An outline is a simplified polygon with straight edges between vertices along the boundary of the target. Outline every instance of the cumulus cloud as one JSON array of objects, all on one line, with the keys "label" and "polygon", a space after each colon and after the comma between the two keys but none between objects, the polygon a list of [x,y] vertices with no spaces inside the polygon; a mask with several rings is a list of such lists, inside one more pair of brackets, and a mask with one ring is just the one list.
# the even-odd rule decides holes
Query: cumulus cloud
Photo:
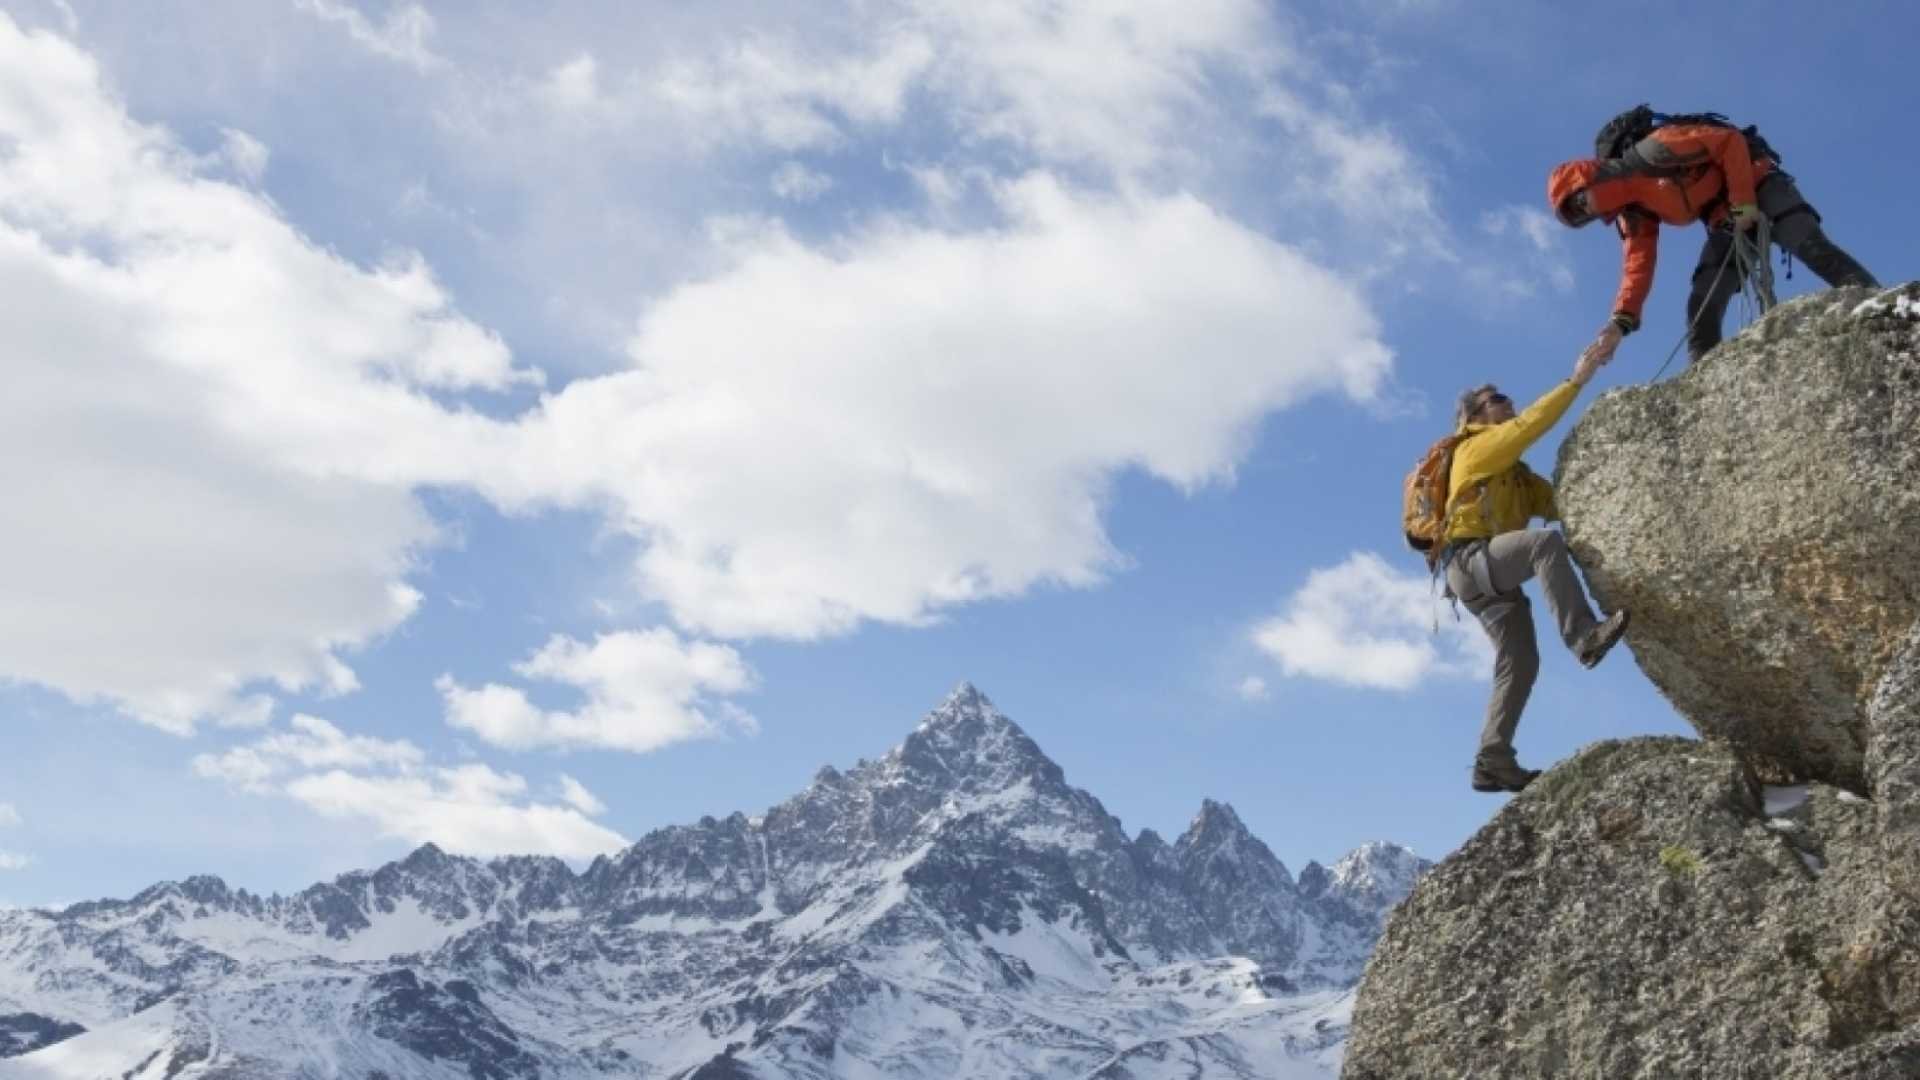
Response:
[{"label": "cumulus cloud", "polygon": [[[244,727],[271,718],[270,688],[348,693],[359,684],[348,660],[411,617],[421,596],[406,580],[441,534],[414,493],[429,486],[477,492],[509,512],[591,508],[637,541],[636,583],[689,634],[814,639],[874,621],[919,626],[954,606],[1047,585],[1092,586],[1122,565],[1101,520],[1113,480],[1134,469],[1186,490],[1230,480],[1262,418],[1317,394],[1373,402],[1392,365],[1364,296],[1338,276],[1190,194],[1092,193],[1043,170],[1012,179],[960,169],[991,204],[997,223],[970,231],[887,218],[811,244],[774,225],[731,229],[717,243],[719,269],[653,299],[630,342],[628,369],[575,380],[518,415],[489,416],[466,406],[467,396],[541,385],[494,333],[463,317],[422,257],[405,253],[361,267],[301,235],[258,193],[215,179],[165,131],[132,122],[85,55],[57,38],[0,22],[0,285],[13,300],[0,317],[13,391],[0,400],[0,473],[22,526],[0,532],[0,676],[36,682],[184,734],[206,717]],[[737,654],[663,629],[548,644],[519,674],[583,691],[580,709],[545,709],[512,685],[443,682],[451,720],[505,745],[649,747],[749,721],[724,699],[749,684]],[[1202,4],[1191,28],[1149,3],[1118,22],[1080,14],[1043,33],[1107,35],[1154,56],[1127,85],[1178,98],[1193,56],[1231,50],[1218,33],[1253,9]],[[904,44],[894,60],[797,77],[818,114],[880,122],[905,104],[917,53]],[[557,103],[604,96],[604,79],[587,55],[553,73]],[[602,662],[623,648],[653,657],[626,672]],[[338,2],[311,0],[308,11],[355,26]],[[224,169],[266,160],[236,141]],[[1001,13],[1023,28],[1040,15],[1017,4]],[[973,19],[931,4],[925,18]]]},{"label": "cumulus cloud", "polygon": [[526,780],[515,774],[497,772],[485,765],[472,764],[451,768],[437,768],[414,774],[371,776],[335,770],[300,777],[288,784],[286,793],[322,815],[332,819],[367,822],[384,835],[417,844],[431,841],[452,852],[482,857],[516,854],[547,854],[568,859],[584,859],[621,850],[628,842],[617,833],[591,821],[577,806],[525,802]]},{"label": "cumulus cloud", "polygon": [[[31,857],[6,850],[0,850],[0,871],[13,871],[22,870],[31,865]],[[0,803],[0,828],[13,828],[23,824],[22,818],[12,803]]]},{"label": "cumulus cloud", "polygon": [[622,836],[587,819],[605,812],[606,807],[574,778],[562,775],[557,786],[559,803],[531,800],[525,779],[475,762],[451,768],[429,765],[425,754],[411,742],[348,734],[319,717],[297,715],[286,729],[219,754],[201,754],[192,761],[196,774],[251,794],[288,796],[329,819],[365,821],[383,835],[417,844],[431,841],[451,851],[483,857],[507,854],[547,854],[582,859],[626,846]]},{"label": "cumulus cloud", "polygon": [[223,160],[236,175],[251,183],[257,183],[264,177],[270,158],[270,149],[257,139],[245,132],[230,128],[223,128],[220,154]]},{"label": "cumulus cloud", "polygon": [[907,6],[932,39],[945,44],[933,77],[936,88],[950,96],[970,135],[1007,141],[1045,161],[1095,165],[1123,174],[1156,166],[1185,141],[1178,137],[1183,125],[1206,121],[1221,80],[1251,78],[1287,50],[1267,6],[1255,0],[1135,0],[1129,3],[1064,4],[1011,0],[914,0]]},{"label": "cumulus cloud", "polygon": [[377,24],[356,7],[341,0],[294,0],[296,8],[320,19],[344,27],[353,41],[374,54],[426,71],[445,63],[426,45],[435,25],[432,15],[417,3],[394,4]]},{"label": "cumulus cloud", "polygon": [[776,196],[794,202],[811,202],[826,193],[833,185],[832,179],[824,174],[815,171],[796,161],[788,161],[781,164],[774,172],[771,179],[771,189]]},{"label": "cumulus cloud", "polygon": [[570,775],[560,774],[561,798],[569,805],[589,816],[596,816],[606,813],[607,806],[582,784]]},{"label": "cumulus cloud", "polygon": [[587,697],[584,705],[573,711],[540,709],[519,688],[493,683],[471,690],[444,674],[436,683],[445,698],[447,723],[472,732],[491,744],[516,749],[543,747],[588,747],[644,752],[685,740],[715,736],[730,728],[753,730],[751,716],[720,698],[745,692],[754,684],[752,674],[733,648],[702,642],[684,642],[668,628],[602,634],[591,646],[559,634],[514,669],[524,677],[575,687]]},{"label": "cumulus cloud", "polygon": [[[1157,166],[1178,146],[1180,126],[1206,117],[1219,79],[1250,78],[1284,52],[1277,25],[1257,0],[1136,0],[1130,3],[1064,5],[1018,0],[898,0],[849,9],[860,30],[835,40],[758,36],[730,42],[707,57],[673,63],[658,80],[656,93],[704,132],[788,150],[823,146],[901,121],[911,95],[927,95],[963,141],[1002,143],[1045,163],[1095,166],[1119,174]],[[828,7],[819,22],[833,26],[842,12]]]},{"label": "cumulus cloud", "polygon": [[424,752],[406,740],[388,741],[366,736],[349,736],[324,719],[299,713],[290,719],[291,730],[272,734],[250,745],[237,747],[219,755],[203,754],[193,758],[193,769],[201,776],[222,781],[253,794],[273,791],[272,782],[296,770],[334,767],[352,769],[382,767],[411,769],[424,763]]},{"label": "cumulus cloud", "polygon": [[422,260],[404,256],[373,270],[356,266],[294,232],[263,197],[198,174],[205,163],[161,130],[134,123],[104,89],[94,61],[52,34],[29,34],[0,14],[0,275],[0,336],[8,355],[9,392],[0,399],[0,484],[9,494],[12,526],[0,532],[0,676],[38,682],[83,701],[108,701],[161,728],[185,734],[203,716],[256,725],[267,715],[251,683],[346,693],[358,683],[343,657],[404,622],[420,599],[404,579],[439,532],[410,491],[423,466],[490,424],[470,413],[441,406],[430,393],[494,390],[537,381],[539,373],[515,368],[501,340],[457,315]]},{"label": "cumulus cloud", "polygon": [[1242,700],[1253,702],[1266,701],[1270,696],[1270,689],[1265,679],[1259,676],[1249,675],[1242,680],[1236,688],[1236,692]]},{"label": "cumulus cloud", "polygon": [[1190,197],[1093,199],[1040,174],[999,189],[1008,227],[973,233],[901,226],[878,228],[834,248],[807,247],[777,229],[741,240],[734,269],[669,294],[652,307],[631,346],[634,371],[569,384],[527,421],[528,448],[482,480],[499,500],[563,495],[612,503],[623,526],[644,539],[638,578],[683,627],[726,637],[769,635],[803,639],[849,631],[864,620],[918,625],[950,605],[1017,594],[1038,584],[1094,585],[1121,562],[1101,524],[1106,488],[1120,472],[1137,468],[1186,490],[1230,478],[1263,416],[1319,393],[1370,401],[1392,363],[1363,296],[1332,274]]},{"label": "cumulus cloud", "polygon": [[1281,88],[1270,88],[1259,110],[1273,119],[1316,162],[1316,167],[1298,171],[1292,176],[1293,193],[1298,198],[1329,203],[1346,218],[1379,231],[1384,257],[1396,258],[1414,251],[1449,262],[1456,261],[1427,171],[1413,151],[1387,127],[1355,124],[1326,109],[1315,107],[1301,96]]},{"label": "cumulus cloud", "polygon": [[933,45],[921,34],[903,33],[885,36],[867,49],[826,57],[811,56],[783,41],[751,38],[734,42],[722,52],[708,59],[684,59],[669,65],[659,77],[654,91],[693,125],[692,129],[716,139],[744,140],[790,150],[828,145],[842,138],[842,120],[861,126],[891,122],[901,115],[907,92],[933,57]]},{"label": "cumulus cloud", "polygon": [[[1253,643],[1277,661],[1287,677],[1316,679],[1359,688],[1407,691],[1431,676],[1471,677],[1483,673],[1491,655],[1477,624],[1470,619],[1456,622],[1431,590],[1427,575],[1397,572],[1375,553],[1356,553],[1334,567],[1314,570],[1279,614],[1259,623],[1252,632]],[[1439,632],[1432,631],[1438,617]]]},{"label": "cumulus cloud", "polygon": [[1480,271],[1481,279],[1495,294],[1518,299],[1536,296],[1542,283],[1558,293],[1569,293],[1574,285],[1574,273],[1564,241],[1567,230],[1545,211],[1536,207],[1512,204],[1484,212],[1480,220],[1480,232],[1495,245]]}]

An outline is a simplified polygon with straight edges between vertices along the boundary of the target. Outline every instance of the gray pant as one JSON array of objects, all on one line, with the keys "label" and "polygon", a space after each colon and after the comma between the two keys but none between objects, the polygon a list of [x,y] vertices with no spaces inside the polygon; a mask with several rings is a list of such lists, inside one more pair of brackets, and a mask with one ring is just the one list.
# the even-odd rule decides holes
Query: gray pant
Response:
[{"label": "gray pant", "polygon": [[1514,765],[1513,736],[1538,672],[1539,656],[1530,604],[1520,585],[1537,575],[1563,642],[1572,651],[1598,623],[1575,572],[1562,534],[1552,528],[1512,531],[1461,549],[1447,564],[1447,582],[1453,594],[1480,621],[1496,650],[1492,693],[1476,759],[1484,765]]},{"label": "gray pant", "polygon": [[[1878,286],[1876,279],[1859,263],[1830,240],[1822,230],[1820,216],[1802,196],[1790,175],[1775,171],[1761,181],[1756,191],[1757,205],[1770,221],[1772,242],[1799,259],[1831,286],[1848,285]],[[1711,230],[1694,273],[1686,310],[1690,326],[1687,341],[1690,360],[1697,360],[1721,341],[1725,310],[1732,298],[1740,292],[1742,283],[1734,261],[1728,257],[1734,234],[1727,228]]]}]

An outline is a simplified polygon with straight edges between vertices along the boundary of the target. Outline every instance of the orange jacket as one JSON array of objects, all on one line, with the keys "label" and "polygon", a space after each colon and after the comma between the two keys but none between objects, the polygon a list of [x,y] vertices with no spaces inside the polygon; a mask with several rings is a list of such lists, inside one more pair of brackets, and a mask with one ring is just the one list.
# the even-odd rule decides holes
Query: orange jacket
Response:
[{"label": "orange jacket", "polygon": [[1724,219],[1730,206],[1756,203],[1756,184],[1775,168],[1770,161],[1752,161],[1744,136],[1738,129],[1700,124],[1659,127],[1620,158],[1611,160],[1579,159],[1560,164],[1550,174],[1548,188],[1549,208],[1557,211],[1567,197],[1584,190],[1594,215],[1617,226],[1623,242],[1623,271],[1613,310],[1637,328],[1654,277],[1660,224],[1685,225],[1704,220],[1710,228]]}]

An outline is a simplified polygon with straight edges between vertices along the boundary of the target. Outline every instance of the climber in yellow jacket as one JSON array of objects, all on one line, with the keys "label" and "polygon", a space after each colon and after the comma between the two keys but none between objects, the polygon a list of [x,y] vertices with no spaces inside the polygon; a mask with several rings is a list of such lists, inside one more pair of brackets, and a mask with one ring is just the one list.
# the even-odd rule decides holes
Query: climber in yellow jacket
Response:
[{"label": "climber in yellow jacket", "polygon": [[1520,456],[1557,423],[1606,357],[1589,348],[1577,361],[1573,376],[1516,415],[1511,400],[1490,383],[1462,393],[1456,413],[1456,429],[1467,435],[1454,449],[1449,485],[1447,542],[1440,557],[1450,594],[1478,618],[1496,650],[1492,694],[1473,771],[1472,786],[1479,791],[1520,791],[1539,774],[1518,765],[1512,739],[1538,671],[1539,657],[1530,604],[1520,585],[1537,575],[1564,644],[1589,668],[1597,664],[1625,630],[1628,617],[1623,609],[1601,622],[1592,612],[1560,531],[1529,527],[1533,519],[1559,520],[1551,484],[1526,466]]}]

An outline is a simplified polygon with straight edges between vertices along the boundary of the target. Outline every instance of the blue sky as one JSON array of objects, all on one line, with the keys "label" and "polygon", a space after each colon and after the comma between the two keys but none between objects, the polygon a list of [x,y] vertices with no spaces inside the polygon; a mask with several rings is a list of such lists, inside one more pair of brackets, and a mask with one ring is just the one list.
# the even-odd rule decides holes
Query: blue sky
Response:
[{"label": "blue sky", "polygon": [[[1551,8],[1493,4],[867,0],[852,4],[552,5],[540,14],[361,0],[125,5],[21,0],[0,4],[0,324],[9,388],[1,399],[0,902],[38,904],[129,893],[155,880],[211,871],[256,891],[286,890],[435,841],[472,854],[543,850],[579,861],[667,824],[771,805],[819,769],[881,754],[962,679],[976,683],[1129,826],[1178,833],[1205,797],[1228,801],[1294,870],[1380,838],[1444,856],[1500,805],[1466,785],[1486,687],[1477,627],[1433,618],[1421,564],[1397,543],[1397,484],[1464,386],[1492,380],[1526,400],[1555,384],[1609,311],[1619,254],[1600,229],[1570,234],[1544,217],[1544,176],[1619,108],[1712,109],[1760,124],[1838,240],[1887,282],[1910,277],[1911,7],[1620,6],[1575,28]],[[1518,739],[1523,761],[1544,766],[1597,738],[1687,730],[1622,652],[1591,674],[1551,649]],[[1669,230],[1646,323],[1587,394],[1650,377],[1672,344],[1700,234]],[[1550,470],[1558,432],[1529,457]]]}]

